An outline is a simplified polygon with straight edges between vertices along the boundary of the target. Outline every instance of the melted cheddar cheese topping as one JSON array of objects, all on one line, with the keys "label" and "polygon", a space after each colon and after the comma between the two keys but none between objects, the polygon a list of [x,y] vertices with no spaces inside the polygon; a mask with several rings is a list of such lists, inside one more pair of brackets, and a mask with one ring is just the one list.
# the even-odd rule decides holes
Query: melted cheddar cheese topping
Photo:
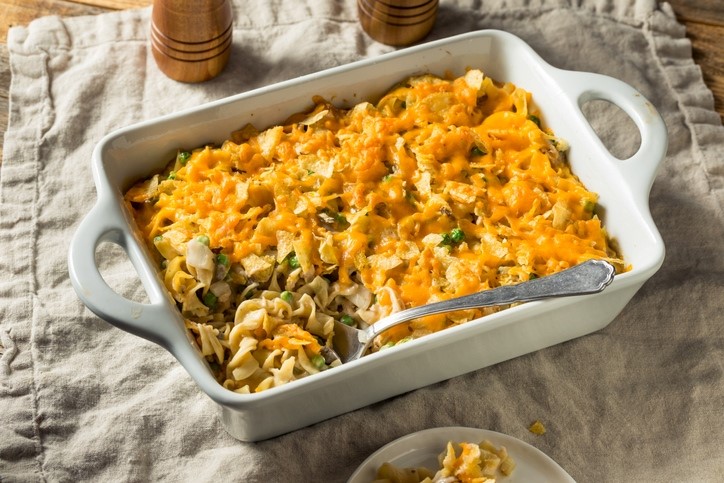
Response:
[{"label": "melted cheddar cheese topping", "polygon": [[[375,104],[365,102],[343,110],[318,97],[311,110],[260,132],[248,124],[219,147],[208,146],[182,153],[161,173],[132,186],[125,195],[143,238],[162,263],[162,275],[205,354],[218,368],[220,381],[232,389],[256,390],[287,382],[281,379],[269,380],[291,358],[284,377],[293,379],[328,366],[312,360],[331,344],[331,318],[348,317],[348,322],[363,326],[401,309],[551,274],[592,258],[607,259],[622,272],[625,264],[613,250],[595,210],[597,199],[571,172],[564,155],[568,145],[542,126],[528,92],[511,84],[498,84],[475,69],[449,80],[428,75],[411,78],[393,88]],[[427,317],[381,335],[376,347],[433,332],[496,309]],[[246,355],[237,357],[243,339],[256,341]],[[296,324],[306,335],[291,336],[290,323]],[[255,326],[251,314],[255,309],[265,312]],[[254,308],[241,309],[255,300]],[[229,360],[240,359],[229,369]],[[235,329],[237,341],[229,342]]]}]

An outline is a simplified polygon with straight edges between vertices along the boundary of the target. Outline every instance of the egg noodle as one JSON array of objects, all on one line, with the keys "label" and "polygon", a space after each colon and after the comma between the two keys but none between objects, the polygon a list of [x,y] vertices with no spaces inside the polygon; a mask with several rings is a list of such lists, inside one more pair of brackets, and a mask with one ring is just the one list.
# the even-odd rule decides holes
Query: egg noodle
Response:
[{"label": "egg noodle", "polygon": [[[207,146],[179,153],[163,171],[133,185],[124,195],[141,235],[158,261],[165,286],[178,304],[188,329],[222,385],[236,392],[261,391],[335,366],[329,353],[335,320],[364,327],[395,311],[554,273],[592,258],[607,259],[620,271],[625,270],[595,213],[597,198],[572,174],[565,158],[567,144],[541,125],[528,92],[513,85],[496,83],[477,69],[455,79],[428,75],[413,77],[395,86],[375,104],[363,102],[349,109],[338,108],[316,96],[313,109],[260,132],[248,124],[219,147]],[[389,330],[377,338],[373,352],[499,310],[487,309],[430,316]]]}]

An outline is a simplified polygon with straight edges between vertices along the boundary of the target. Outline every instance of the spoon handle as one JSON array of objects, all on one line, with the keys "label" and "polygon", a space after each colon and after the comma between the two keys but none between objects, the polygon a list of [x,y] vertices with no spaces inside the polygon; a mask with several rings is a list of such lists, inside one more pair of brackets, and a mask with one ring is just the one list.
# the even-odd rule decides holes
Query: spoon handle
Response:
[{"label": "spoon handle", "polygon": [[502,305],[518,302],[527,302],[547,298],[591,294],[599,292],[611,283],[615,274],[615,268],[609,263],[605,261],[592,259],[573,267],[551,275],[513,285],[503,286],[460,297],[420,306],[394,313],[370,326],[366,330],[369,341],[381,333],[395,326],[413,319],[436,314],[495,305]]}]

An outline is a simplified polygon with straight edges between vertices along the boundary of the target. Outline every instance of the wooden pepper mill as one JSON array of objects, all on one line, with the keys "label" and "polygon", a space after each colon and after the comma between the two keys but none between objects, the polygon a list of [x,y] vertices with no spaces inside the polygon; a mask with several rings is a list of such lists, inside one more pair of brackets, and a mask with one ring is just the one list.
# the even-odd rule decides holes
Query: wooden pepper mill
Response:
[{"label": "wooden pepper mill", "polygon": [[170,78],[183,82],[195,83],[205,81],[213,78],[222,72],[228,61],[232,43],[233,21],[230,0],[153,0],[151,27],[151,49],[155,60],[160,70]]},{"label": "wooden pepper mill", "polygon": [[430,31],[435,23],[439,0],[357,0],[358,13],[360,22],[366,33],[379,42],[394,46],[406,46],[418,41],[425,37]]}]

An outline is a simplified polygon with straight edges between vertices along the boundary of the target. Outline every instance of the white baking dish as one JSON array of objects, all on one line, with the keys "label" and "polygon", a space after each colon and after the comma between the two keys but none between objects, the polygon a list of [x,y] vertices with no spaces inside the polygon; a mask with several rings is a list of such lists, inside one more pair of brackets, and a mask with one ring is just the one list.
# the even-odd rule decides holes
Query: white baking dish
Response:
[{"label": "white baking dish", "polygon": [[[610,323],[663,261],[664,245],[648,211],[648,195],[657,167],[667,151],[666,126],[653,106],[640,93],[620,81],[600,75],[559,70],[547,64],[517,37],[501,31],[480,31],[425,44],[252,91],[117,131],[103,138],[93,152],[92,167],[99,200],[78,227],[70,246],[69,267],[72,283],[82,301],[96,314],[122,329],[158,343],[174,355],[206,394],[219,405],[223,425],[237,439],[253,441],[272,437],[411,390],[596,331]],[[469,67],[479,68],[495,79],[509,81],[530,91],[546,122],[557,135],[569,141],[571,167],[589,189],[599,193],[604,222],[633,269],[621,275],[601,294],[528,303],[377,353],[338,368],[256,394],[236,394],[219,385],[186,334],[179,313],[163,285],[123,203],[123,193],[134,181],[164,166],[179,146],[192,147],[223,140],[235,129],[250,121],[260,129],[281,122],[289,115],[310,107],[312,95],[321,95],[337,104],[349,106],[378,96],[398,81],[410,75],[428,72],[441,75],[448,71],[460,76]],[[641,147],[629,160],[619,161],[608,152],[581,113],[581,104],[596,98],[614,103],[632,118],[641,133]],[[141,304],[122,298],[106,285],[95,262],[96,247],[103,241],[110,241],[125,248],[148,294],[150,304]]]}]

